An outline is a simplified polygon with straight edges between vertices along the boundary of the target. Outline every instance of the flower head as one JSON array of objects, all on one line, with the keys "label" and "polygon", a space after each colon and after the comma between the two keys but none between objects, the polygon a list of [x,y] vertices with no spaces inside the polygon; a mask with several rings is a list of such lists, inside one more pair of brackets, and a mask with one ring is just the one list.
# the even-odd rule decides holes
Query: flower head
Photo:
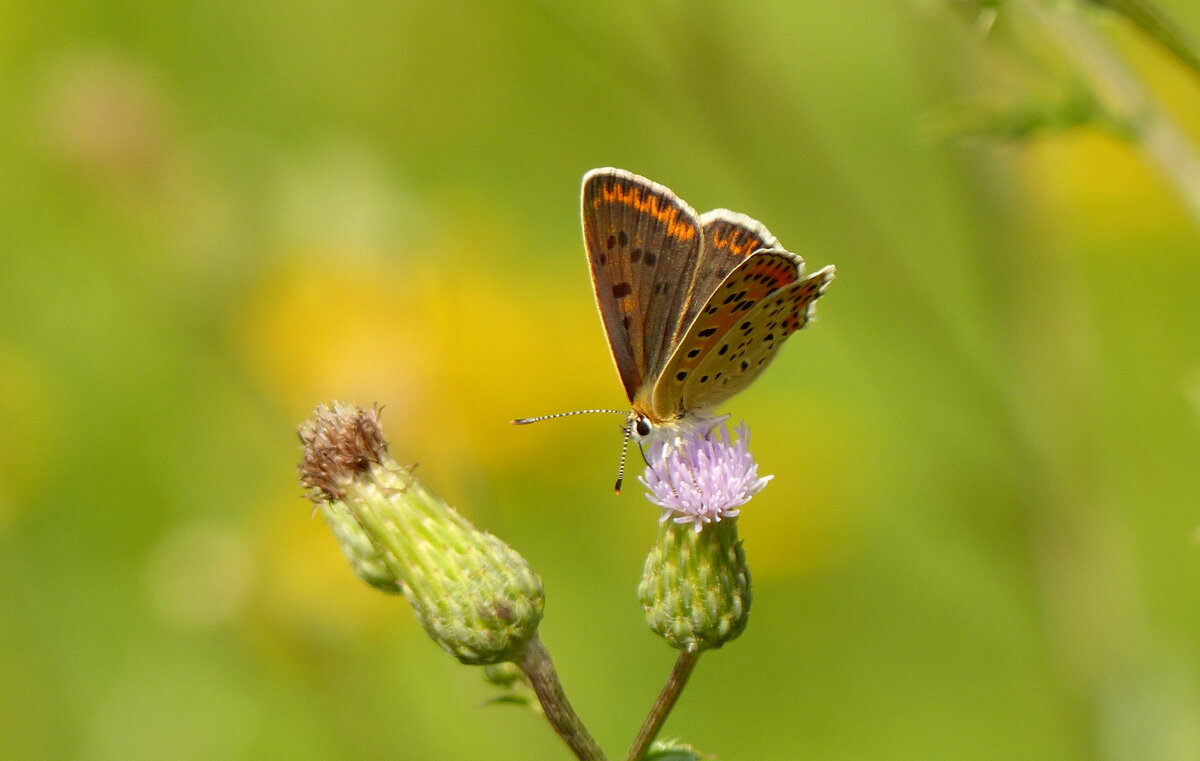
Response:
[{"label": "flower head", "polygon": [[692,524],[697,533],[706,525],[737,516],[742,506],[763,489],[772,476],[759,477],[755,460],[748,450],[749,435],[744,423],[739,423],[733,436],[724,424],[697,429],[654,444],[648,454],[648,465],[640,480],[648,490],[647,498],[663,509],[662,521],[670,520],[680,524]]},{"label": "flower head", "polygon": [[480,531],[426,487],[409,469],[401,467],[388,452],[377,409],[363,410],[344,403],[318,407],[299,432],[305,451],[300,467],[301,481],[319,510],[326,516],[358,576],[379,589],[405,595],[427,633],[443,648],[467,664],[492,664],[517,658],[535,636],[543,612],[544,598],[541,580],[523,557],[493,535]]}]

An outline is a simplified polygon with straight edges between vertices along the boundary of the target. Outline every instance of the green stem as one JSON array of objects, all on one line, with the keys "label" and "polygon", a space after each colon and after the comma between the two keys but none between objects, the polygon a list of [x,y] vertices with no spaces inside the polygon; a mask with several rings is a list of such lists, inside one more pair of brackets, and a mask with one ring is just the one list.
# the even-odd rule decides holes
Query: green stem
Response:
[{"label": "green stem", "polygon": [[541,704],[544,714],[556,732],[564,741],[580,761],[606,761],[605,755],[570,704],[561,685],[549,654],[538,638],[534,636],[517,655],[515,662],[528,679]]},{"label": "green stem", "polygon": [[627,761],[641,761],[662,727],[682,692],[700,656],[700,651],[695,652],[681,652],[658,698],[644,722],[627,756]]}]

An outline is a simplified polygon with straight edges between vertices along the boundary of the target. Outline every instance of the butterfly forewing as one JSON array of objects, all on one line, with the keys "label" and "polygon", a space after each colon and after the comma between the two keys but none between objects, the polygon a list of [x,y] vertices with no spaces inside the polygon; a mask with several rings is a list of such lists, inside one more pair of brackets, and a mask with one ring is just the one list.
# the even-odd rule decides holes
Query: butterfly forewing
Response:
[{"label": "butterfly forewing", "polygon": [[620,169],[596,169],[585,175],[582,193],[582,211],[585,240],[597,303],[614,359],[629,400],[646,393],[666,363],[684,328],[680,323],[688,303],[689,292],[699,258],[702,235],[695,212],[667,188]]},{"label": "butterfly forewing", "polygon": [[767,366],[789,335],[804,326],[813,315],[813,305],[833,278],[834,271],[831,266],[804,278],[802,259],[797,255],[778,249],[758,252],[752,255],[727,278],[703,307],[662,374],[653,392],[653,410],[662,417],[710,409],[742,390]]}]

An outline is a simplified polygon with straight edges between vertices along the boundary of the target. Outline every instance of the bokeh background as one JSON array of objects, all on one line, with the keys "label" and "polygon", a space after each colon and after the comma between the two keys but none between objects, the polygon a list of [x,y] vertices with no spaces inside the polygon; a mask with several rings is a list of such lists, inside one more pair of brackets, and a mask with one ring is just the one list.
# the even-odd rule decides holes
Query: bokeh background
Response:
[{"label": "bokeh background", "polygon": [[[658,513],[635,489],[611,495],[620,437],[607,416],[510,427],[518,416],[624,403],[592,302],[578,220],[579,177],[592,166],[619,165],[665,183],[700,210],[723,205],[756,216],[813,267],[836,263],[839,275],[811,325],[727,411],[750,423],[762,471],[777,476],[740,522],[757,593],[750,628],[739,641],[704,658],[666,733],[726,759],[1003,759],[1172,761],[1200,758],[1200,163],[1200,74],[1125,18],[1062,2],[670,3],[65,2],[0,1],[0,758],[21,759],[563,759],[567,750],[534,714],[487,702],[496,692],[425,639],[404,603],[360,584],[296,484],[296,425],[321,401],[381,402],[393,453],[472,519],[519,548],[543,574],[549,599],[543,632],[575,705],[613,757],[620,758],[671,665],[673,653],[645,629],[634,592]],[[1185,34],[1200,38],[1200,4],[1161,0]]]}]

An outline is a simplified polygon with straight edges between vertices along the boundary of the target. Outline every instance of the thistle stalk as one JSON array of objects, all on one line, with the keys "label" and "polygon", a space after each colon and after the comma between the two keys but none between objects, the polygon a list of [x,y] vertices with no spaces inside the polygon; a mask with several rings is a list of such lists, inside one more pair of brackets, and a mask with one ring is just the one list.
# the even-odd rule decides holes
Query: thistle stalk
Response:
[{"label": "thistle stalk", "polygon": [[538,638],[534,636],[515,657],[515,663],[525,675],[538,698],[547,719],[554,729],[580,761],[606,761],[603,752],[573,709],[564,692],[549,654]]},{"label": "thistle stalk", "polygon": [[647,752],[679,698],[703,651],[720,647],[738,637],[747,625],[751,599],[750,574],[735,522],[741,508],[770,481],[770,476],[758,477],[757,465],[748,450],[748,434],[743,424],[732,435],[725,426],[703,426],[652,447],[642,482],[648,489],[647,498],[662,509],[657,539],[646,559],[639,593],[648,626],[680,653],[657,700],[642,725],[626,759],[640,761]]},{"label": "thistle stalk", "polygon": [[702,653],[685,651],[680,653],[668,678],[654,705],[645,720],[627,756],[627,761],[641,761],[657,736],[683,690]]}]

